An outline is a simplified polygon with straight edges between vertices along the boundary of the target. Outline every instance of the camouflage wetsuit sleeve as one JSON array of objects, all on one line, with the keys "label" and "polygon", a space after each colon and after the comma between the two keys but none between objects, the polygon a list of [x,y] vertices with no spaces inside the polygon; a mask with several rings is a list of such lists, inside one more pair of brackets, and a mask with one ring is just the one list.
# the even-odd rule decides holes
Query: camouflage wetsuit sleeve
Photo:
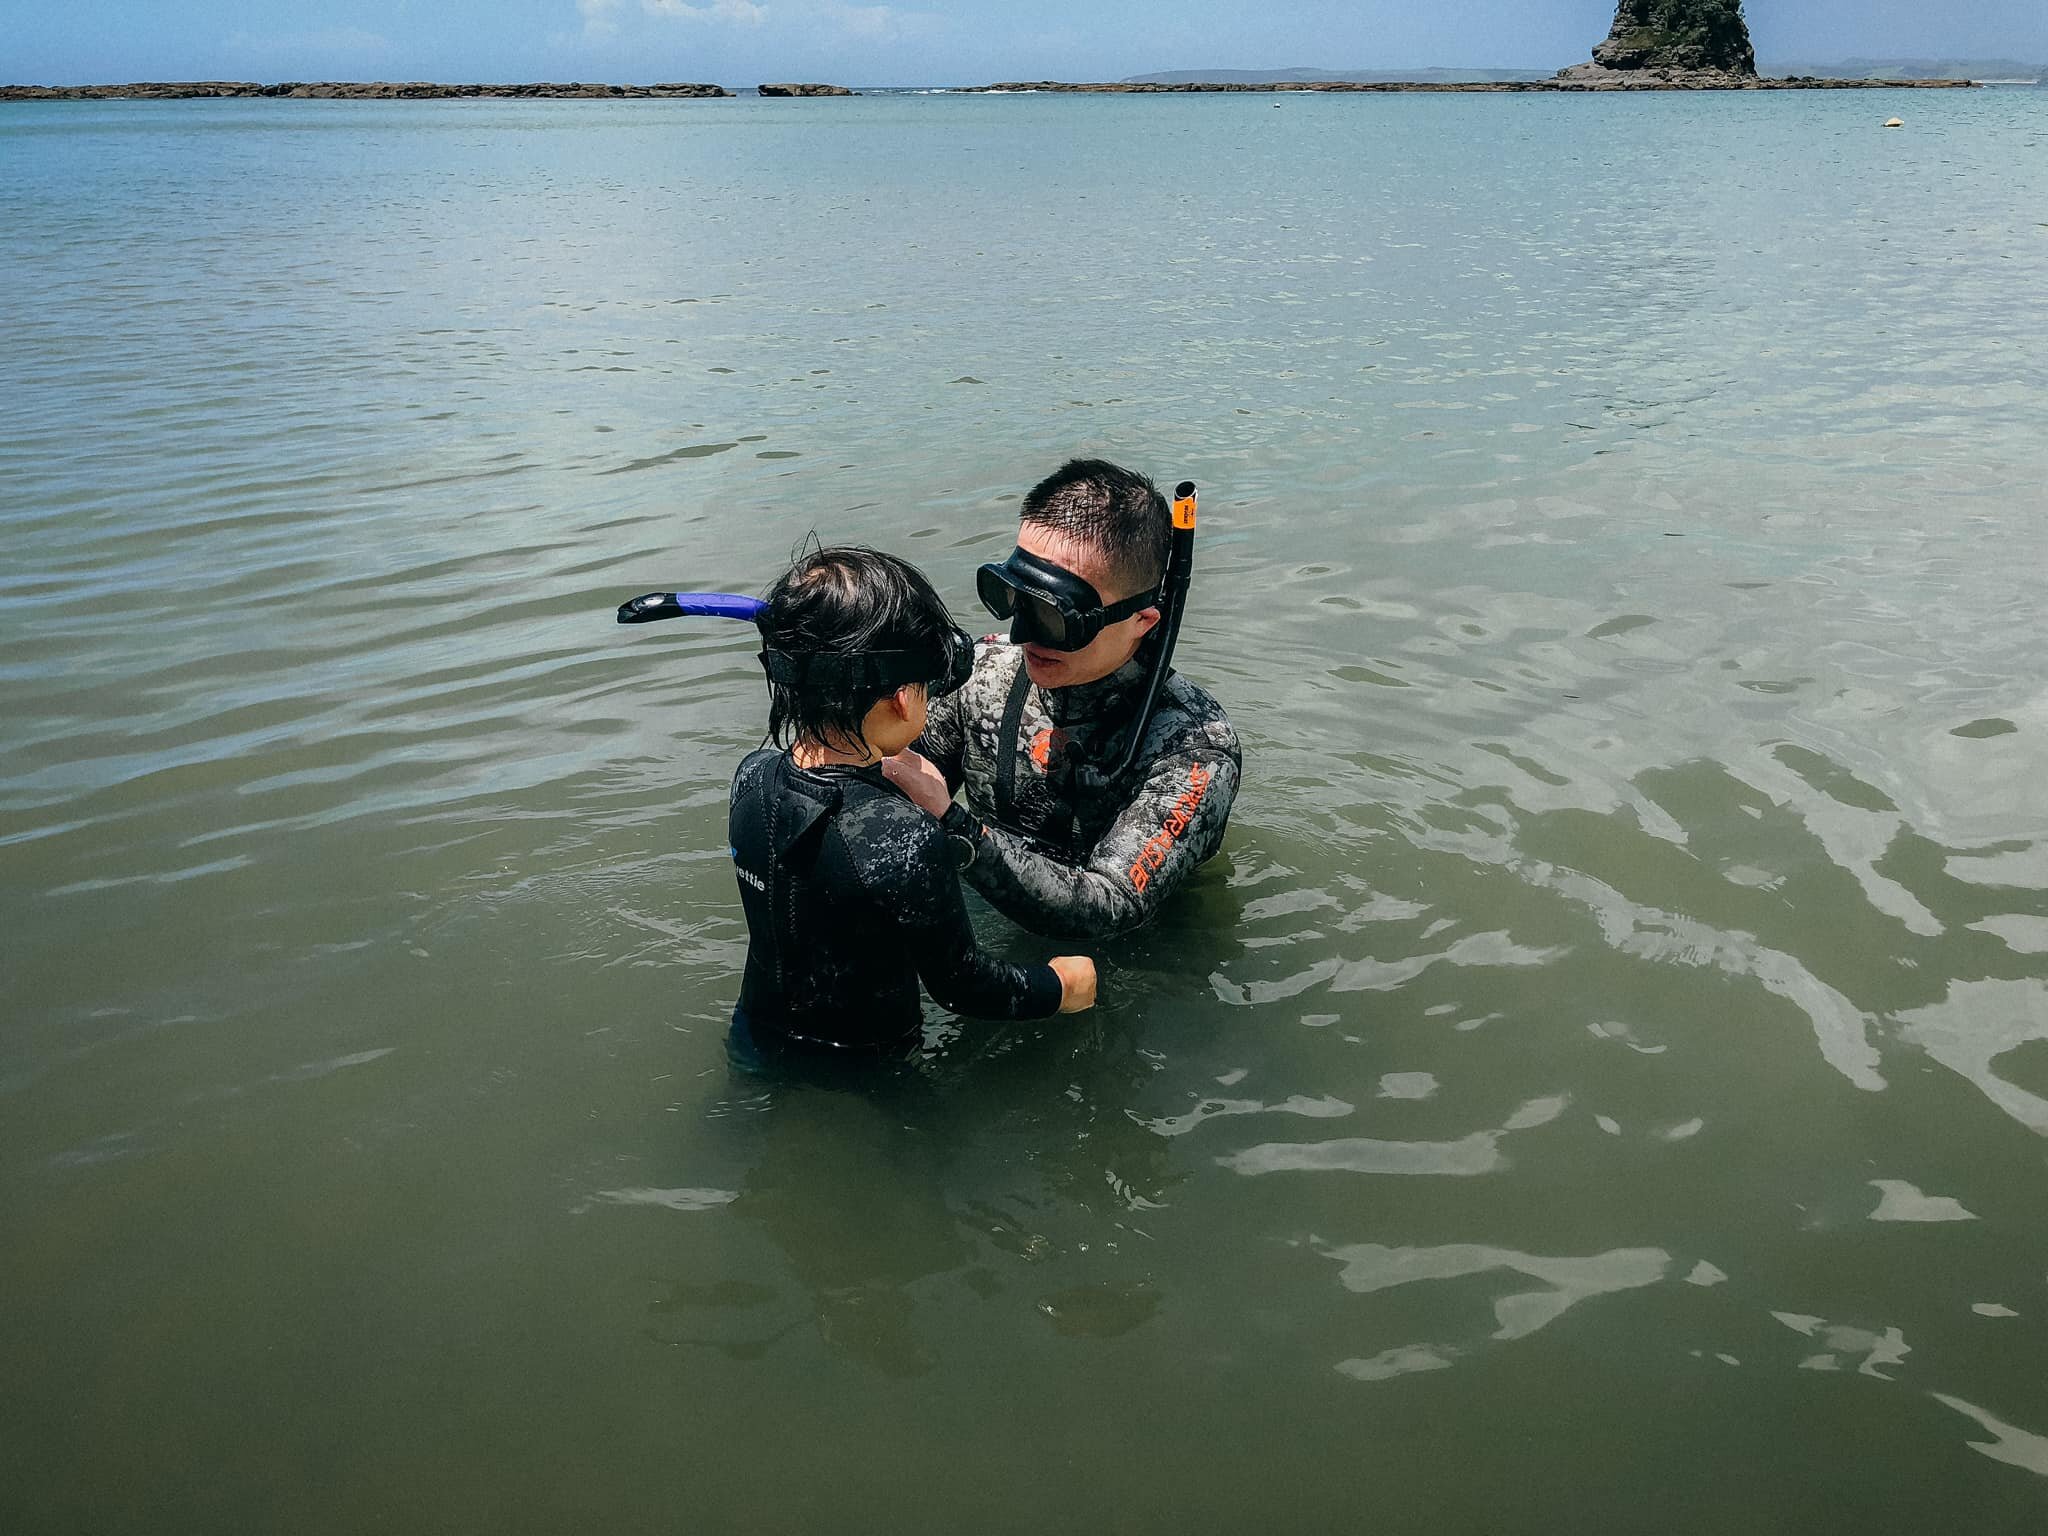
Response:
[{"label": "camouflage wetsuit sleeve", "polygon": [[[944,775],[949,790],[957,793],[963,783],[966,736],[966,710],[968,698],[974,691],[971,685],[929,702],[925,729],[914,747]],[[985,645],[977,645],[977,662],[986,649]]]},{"label": "camouflage wetsuit sleeve", "polygon": [[868,856],[856,863],[857,876],[869,897],[892,915],[927,992],[943,1009],[972,1018],[1035,1019],[1055,1014],[1063,998],[1063,983],[1049,965],[1018,966],[1004,961],[977,945],[958,880],[937,824],[904,801],[888,807],[893,836],[862,835]]},{"label": "camouflage wetsuit sleeve", "polygon": [[1239,780],[1240,768],[1233,755],[1200,743],[1155,757],[1144,779],[1083,861],[1070,864],[1039,851],[1025,838],[993,826],[983,833],[967,877],[994,906],[1020,925],[1046,935],[1099,939],[1142,926],[1220,842]]}]

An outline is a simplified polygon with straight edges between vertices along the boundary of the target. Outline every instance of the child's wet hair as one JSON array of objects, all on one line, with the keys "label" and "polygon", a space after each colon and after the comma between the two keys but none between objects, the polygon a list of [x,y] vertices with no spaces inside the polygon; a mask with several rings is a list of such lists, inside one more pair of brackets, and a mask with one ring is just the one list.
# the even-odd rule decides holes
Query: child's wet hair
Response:
[{"label": "child's wet hair", "polygon": [[[795,656],[927,649],[943,657],[955,626],[943,601],[918,569],[900,558],[865,546],[828,546],[801,555],[767,593],[766,606],[756,621],[766,647]],[[861,723],[876,702],[895,690],[887,686],[833,690],[812,686],[799,688],[770,680],[769,737],[781,747],[799,738],[831,746],[866,745]]]}]

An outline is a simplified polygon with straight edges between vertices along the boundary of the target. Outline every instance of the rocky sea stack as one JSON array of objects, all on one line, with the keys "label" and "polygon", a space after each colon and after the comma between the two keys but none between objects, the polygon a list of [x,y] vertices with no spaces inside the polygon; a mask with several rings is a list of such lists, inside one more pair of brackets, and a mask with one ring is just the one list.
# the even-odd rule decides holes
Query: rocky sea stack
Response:
[{"label": "rocky sea stack", "polygon": [[1757,79],[1754,52],[1739,0],[1619,0],[1608,38],[1593,49],[1592,61],[1560,72],[1559,79],[1590,83],[1680,85],[1737,84]]}]

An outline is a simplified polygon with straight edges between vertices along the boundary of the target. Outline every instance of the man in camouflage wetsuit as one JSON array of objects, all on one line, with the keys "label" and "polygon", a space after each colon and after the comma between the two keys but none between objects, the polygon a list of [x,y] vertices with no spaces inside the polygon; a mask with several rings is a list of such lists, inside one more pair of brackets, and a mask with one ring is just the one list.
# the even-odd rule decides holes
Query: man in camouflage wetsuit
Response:
[{"label": "man in camouflage wetsuit", "polygon": [[[972,680],[945,699],[933,700],[921,748],[885,762],[885,773],[946,829],[966,879],[1002,912],[1026,928],[1049,935],[1100,938],[1138,928],[1220,846],[1242,767],[1239,742],[1222,708],[1207,692],[1175,673],[1165,679],[1129,772],[1116,774],[1145,696],[1162,610],[1150,604],[1166,570],[1173,529],[1168,502],[1149,479],[1100,460],[1072,461],[1034,487],[1024,500],[1017,547],[1002,578],[1020,586],[1019,615],[1032,607],[1029,583],[1040,580],[1091,617],[1061,637],[1067,646],[1043,644],[1046,631],[1020,619],[1010,641],[992,637],[978,647]],[[1085,645],[1066,648],[1092,627]],[[964,785],[965,807],[952,799]]]}]

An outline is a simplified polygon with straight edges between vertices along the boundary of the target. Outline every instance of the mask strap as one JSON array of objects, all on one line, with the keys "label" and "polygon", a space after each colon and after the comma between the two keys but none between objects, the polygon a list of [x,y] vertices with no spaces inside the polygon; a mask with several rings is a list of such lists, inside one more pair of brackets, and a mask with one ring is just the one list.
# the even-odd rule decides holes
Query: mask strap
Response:
[{"label": "mask strap", "polygon": [[954,657],[962,653],[972,657],[972,641],[958,629],[943,637],[935,652],[900,649],[800,654],[765,647],[758,656],[770,681],[788,687],[833,686],[856,690],[868,687],[894,689],[921,683],[932,689],[949,681],[954,671]]},{"label": "mask strap", "polygon": [[1099,609],[1104,624],[1118,622],[1158,603],[1161,596],[1161,587],[1155,587]]}]

